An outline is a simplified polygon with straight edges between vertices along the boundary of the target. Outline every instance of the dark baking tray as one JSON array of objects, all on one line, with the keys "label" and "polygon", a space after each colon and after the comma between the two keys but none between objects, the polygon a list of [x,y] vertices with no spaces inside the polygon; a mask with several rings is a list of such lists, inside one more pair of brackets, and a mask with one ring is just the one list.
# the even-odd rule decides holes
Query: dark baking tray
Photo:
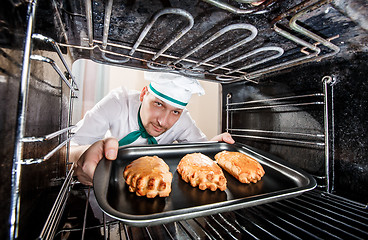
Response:
[{"label": "dark baking tray", "polygon": [[[99,162],[94,175],[94,190],[97,201],[101,209],[108,215],[132,226],[148,226],[223,212],[270,202],[295,196],[312,189],[317,185],[313,177],[301,170],[294,167],[287,163],[268,154],[247,146],[238,144],[230,144],[215,142],[205,143],[160,145],[119,147],[118,158],[114,161],[103,159]],[[248,184],[242,184],[232,176],[224,171],[227,182],[227,189],[223,191],[218,190],[214,192],[191,187],[188,183],[184,182],[176,170],[177,165],[183,156],[189,153],[200,152],[214,159],[214,155],[223,150],[243,152],[255,158],[264,168],[265,174],[260,182]],[[123,177],[124,167],[134,160],[145,155],[156,155],[161,158],[168,164],[173,175],[172,191],[168,197],[164,198],[158,197],[151,199],[144,197],[139,197],[134,193],[130,193]]]}]

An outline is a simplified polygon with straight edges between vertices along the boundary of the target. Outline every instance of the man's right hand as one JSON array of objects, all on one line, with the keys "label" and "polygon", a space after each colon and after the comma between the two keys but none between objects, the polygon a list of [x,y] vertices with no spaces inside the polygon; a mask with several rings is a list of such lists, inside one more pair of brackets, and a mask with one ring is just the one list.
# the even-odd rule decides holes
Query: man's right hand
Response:
[{"label": "man's right hand", "polygon": [[118,140],[115,138],[105,138],[107,139],[100,140],[89,146],[88,145],[84,146],[71,146],[70,160],[76,163],[75,175],[79,178],[78,179],[82,184],[92,186],[93,176],[98,163],[104,157],[110,160],[115,160],[117,156],[118,148]]}]

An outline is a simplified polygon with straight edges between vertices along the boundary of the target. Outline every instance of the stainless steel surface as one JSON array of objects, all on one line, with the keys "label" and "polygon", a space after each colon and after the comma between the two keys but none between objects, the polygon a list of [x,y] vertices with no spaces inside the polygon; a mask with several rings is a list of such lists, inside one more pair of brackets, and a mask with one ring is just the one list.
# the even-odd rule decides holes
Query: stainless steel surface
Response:
[{"label": "stainless steel surface", "polygon": [[92,11],[92,0],[86,0],[84,1],[85,5],[86,17],[87,24],[88,42],[89,43],[88,46],[93,46],[93,38],[94,40],[93,32],[93,28]]},{"label": "stainless steel surface", "polygon": [[[32,55],[33,47],[33,39],[45,40],[50,41],[65,67],[68,70],[74,85],[75,83],[74,78],[63,57],[58,46],[48,38],[45,38],[41,35],[33,35],[35,17],[37,6],[37,0],[33,0],[28,3],[26,36],[25,36],[20,87],[18,101],[18,105],[15,142],[14,149],[11,185],[11,202],[9,220],[10,227],[9,230],[9,239],[17,239],[19,232],[20,204],[20,182],[22,165],[28,165],[42,162],[48,159],[70,141],[70,138],[65,141],[51,151],[42,158],[40,159],[24,159],[23,154],[23,144],[28,141],[25,137],[26,112],[28,105],[28,96],[30,73],[30,60],[32,59],[46,62],[51,64],[54,69],[74,93],[75,92],[74,88],[68,81],[65,76],[57,66],[54,61],[46,57],[36,55]],[[55,134],[51,134],[44,139],[48,141],[47,137],[51,138],[55,136]],[[58,135],[66,131],[64,131],[55,133]],[[35,139],[38,137],[31,137],[27,139]],[[60,214],[55,216],[60,218]],[[55,222],[53,222],[54,226],[55,229]]]},{"label": "stainless steel surface", "polygon": [[39,236],[39,239],[52,239],[55,234],[56,228],[61,218],[70,193],[70,191],[74,183],[72,178],[74,173],[74,163],[71,167],[70,170],[67,175],[58,195],[54,204],[51,210],[43,228]]},{"label": "stainless steel surface", "polygon": [[145,37],[146,35],[158,18],[162,16],[162,15],[171,14],[184,16],[187,20],[189,22],[186,27],[180,30],[174,38],[170,40],[167,44],[152,57],[152,61],[156,60],[159,56],[160,56],[172,45],[177,41],[192,28],[194,24],[194,20],[192,15],[186,11],[178,8],[167,8],[169,9],[164,9],[155,14],[150,21],[145,27],[139,37],[137,41],[134,45],[132,49],[129,53],[129,55],[134,55],[132,54],[136,51],[135,50],[140,44]]},{"label": "stainless steel surface", "polygon": [[[45,74],[39,62],[29,60],[26,56],[37,55],[56,60],[58,55],[67,71],[65,75],[73,89],[78,89],[70,70],[61,55],[72,57],[72,61],[83,58],[118,66],[122,65],[108,59],[130,59],[123,66],[146,70],[150,68],[173,71],[208,81],[222,83],[223,101],[244,102],[244,96],[252,100],[275,99],[283,105],[282,97],[307,95],[323,90],[325,115],[319,114],[319,104],[282,107],[295,112],[273,111],[277,108],[259,108],[243,111],[230,111],[232,105],[226,105],[223,110],[223,130],[241,133],[233,135],[240,142],[248,143],[288,160],[292,165],[301,167],[312,174],[323,188],[331,192],[363,202],[367,199],[366,181],[367,161],[366,113],[368,104],[366,95],[367,55],[367,4],[365,0],[336,0],[332,1],[300,0],[265,1],[257,7],[249,1],[233,1],[230,6],[224,1],[108,1],[93,0],[77,1],[23,1],[5,0],[0,11],[0,56],[1,112],[2,166],[1,206],[0,237],[27,239],[36,232],[37,237],[44,224],[51,239],[62,214],[57,214],[49,221],[34,206],[41,202],[38,209],[45,210],[51,209],[54,198],[47,203],[36,197],[48,186],[60,186],[66,174],[63,167],[56,167],[60,163],[69,165],[64,146],[72,136],[59,129],[69,129],[71,116],[69,112],[72,108],[72,98],[68,104],[61,100],[75,97],[73,91],[59,85],[65,74],[59,71],[54,75]],[[67,233],[85,231],[85,239],[101,235],[106,239],[176,238],[239,238],[243,237],[273,239],[306,238],[367,239],[367,206],[352,202],[336,195],[313,191],[299,197],[209,216],[169,223],[160,226],[141,228],[131,227],[118,222],[109,222],[104,216],[101,225],[90,225],[87,219],[80,229],[63,229]],[[193,16],[194,26],[178,40],[171,34],[181,30],[182,22],[169,15],[161,16],[135,50],[133,55],[129,55],[146,24],[158,11],[169,8],[181,9]],[[199,49],[205,39],[233,24],[248,24],[257,28],[257,36],[252,41],[211,60],[203,62],[248,36],[237,30],[230,31]],[[58,145],[52,160],[44,161],[32,157],[48,155]],[[43,142],[44,137],[60,131],[64,132],[52,140]],[[176,41],[153,61],[164,48],[166,39]],[[321,85],[322,76],[330,76],[332,83]],[[281,48],[284,54],[267,62],[272,53],[281,54]],[[56,206],[64,206],[63,200],[57,196]],[[63,115],[67,115],[69,124],[64,124]],[[95,236],[88,233],[95,229],[99,230]],[[263,51],[272,48],[276,51]]]},{"label": "stainless steel surface", "polygon": [[[252,34],[238,43],[225,50],[223,50],[221,54],[217,54],[200,62],[201,63],[197,63],[194,67],[197,67],[221,55],[232,50],[233,49],[246,43],[249,42],[255,38],[258,32],[256,28],[253,26],[249,24],[232,24],[220,30],[209,38],[204,41],[196,47],[190,51],[186,53],[181,57],[173,63],[174,65],[185,59],[205,46],[221,36],[222,35],[229,31],[239,29],[245,29],[250,31],[251,33]],[[213,71],[221,67],[219,66],[217,67],[210,70],[211,71]]]},{"label": "stainless steel surface", "polygon": [[315,102],[311,102],[299,103],[281,104],[270,105],[262,106],[253,107],[235,108],[229,109],[230,113],[232,111],[243,111],[247,110],[262,109],[267,108],[290,107],[300,106],[313,105],[321,105],[325,104],[322,102],[318,102],[319,101]]},{"label": "stainless steel surface", "polygon": [[[313,190],[296,197],[265,204],[223,213],[166,223],[162,225],[146,227],[133,227],[116,220],[103,221],[99,224],[88,225],[84,227],[60,228],[55,237],[70,233],[70,239],[80,239],[81,233],[84,232],[95,238],[120,240],[119,239],[234,239],[350,239],[366,239],[368,235],[367,229],[368,225],[368,213],[367,206],[320,190]],[[83,218],[86,212],[72,215],[75,218]]]},{"label": "stainless steel surface", "polygon": [[[60,45],[89,50],[90,57],[96,61],[117,64],[122,64],[133,67],[148,69],[174,71],[179,73],[192,75],[208,80],[223,82],[250,81],[258,81],[261,77],[271,73],[314,61],[318,61],[334,56],[340,52],[340,47],[330,42],[337,37],[341,38],[340,34],[326,37],[311,31],[298,21],[308,21],[309,17],[324,8],[329,11],[329,1],[307,1],[296,5],[285,13],[274,18],[271,22],[275,31],[303,48],[298,51],[303,54],[292,53],[289,46],[273,43],[251,51],[240,50],[249,53],[240,55],[234,51],[242,44],[223,49],[219,41],[218,52],[206,57],[190,56],[212,40],[212,36],[204,42],[200,41],[193,46],[187,45],[188,39],[193,42],[191,31],[199,31],[191,27],[198,27],[193,18],[199,18],[188,12],[180,14],[189,18],[191,22],[186,30],[182,30],[178,27],[168,31],[180,31],[179,35],[174,37],[167,36],[166,39],[172,39],[166,44],[159,44],[160,39],[155,46],[148,47],[141,44],[143,40],[150,42],[160,36],[146,37],[146,35],[156,21],[161,15],[159,11],[152,12],[143,25],[139,25],[139,33],[133,37],[134,41],[119,41],[123,36],[116,36],[116,28],[113,24],[117,13],[113,6],[118,8],[117,4],[110,1],[97,7],[99,10],[104,9],[104,27],[101,41],[97,34],[95,18],[92,12],[91,1],[86,1],[85,5],[87,24],[86,28],[88,33],[88,48],[84,42],[84,38],[80,36],[80,43],[59,43]],[[272,57],[264,56],[262,60],[256,60],[255,53],[259,53],[270,47],[274,47],[279,53]],[[252,7],[251,13],[259,7],[272,9],[277,1],[266,1],[258,7]],[[291,29],[280,28],[289,14],[291,18],[288,24]],[[172,11],[186,11],[182,9],[170,7],[159,10],[163,12]],[[238,60],[242,61],[242,66],[249,68],[249,72],[239,71],[244,68],[238,65]],[[264,35],[253,41],[257,47],[257,41],[262,41]],[[281,50],[289,56],[280,59]],[[246,23],[229,23],[224,29],[233,25]],[[121,50],[126,48],[130,49],[129,54]],[[106,57],[106,53],[120,58]],[[138,30],[129,28],[129,34]],[[139,54],[140,50],[152,56]],[[175,49],[190,49],[183,52]],[[99,55],[94,50],[101,52],[101,59]],[[306,46],[312,53],[305,51]],[[227,57],[218,58],[226,53]],[[230,65],[224,70],[223,65]],[[113,26],[115,30],[108,30]],[[176,64],[179,60],[183,64]],[[168,20],[159,18],[164,22]],[[218,34],[215,32],[209,36]],[[250,55],[253,59],[247,59]],[[172,65],[172,59],[176,60]],[[262,68],[256,66],[262,64]],[[192,62],[196,63],[193,68]],[[305,36],[300,37],[300,33]],[[265,64],[270,60],[270,64]],[[142,45],[141,49],[137,48]]]},{"label": "stainless steel surface", "polygon": [[332,103],[332,101],[330,102],[329,103],[330,99],[328,94],[329,84],[333,89],[333,86],[331,86],[332,82],[332,77],[330,76],[326,76],[322,78],[322,79],[324,95],[324,126],[325,146],[325,163],[326,183],[326,191],[330,193],[332,192],[330,176],[330,139],[329,137],[330,133],[329,114],[329,107]]},{"label": "stainless steel surface", "polygon": [[[246,138],[255,139],[269,140],[272,141],[283,142],[295,144],[300,144],[316,146],[324,146],[325,144],[320,142],[314,141],[313,142],[309,141],[298,140],[294,139],[283,138],[271,137],[259,136],[240,134],[232,133],[231,135],[234,137]],[[272,132],[275,133],[277,132]]]},{"label": "stainless steel surface", "polygon": [[[244,105],[245,107],[271,105],[266,99],[282,99],[286,96],[294,96],[322,93],[314,98],[327,103],[323,105],[314,105],[294,107],[287,107],[283,109],[271,108],[256,109],[245,111],[233,111],[228,114],[224,112],[223,117],[230,116],[229,129],[246,129],[268,131],[266,132],[231,132],[239,135],[244,134],[270,138],[274,137],[307,141],[321,144],[316,146],[269,139],[236,137],[236,141],[258,148],[284,158],[315,176],[319,186],[327,189],[327,181],[331,192],[344,194],[351,197],[352,189],[357,190],[354,200],[366,202],[366,192],[363,188],[360,181],[364,179],[358,174],[367,172],[366,157],[361,158],[366,151],[366,131],[362,124],[364,120],[366,104],[365,91],[360,89],[366,89],[365,78],[366,63],[354,58],[346,61],[339,61],[325,64],[321,63],[299,68],[299,71],[293,71],[281,74],[265,80],[257,85],[244,86],[240,83],[228,85],[223,85],[223,102],[228,101],[227,95],[231,95],[231,102],[237,103],[255,101],[254,105]],[[280,132],[306,133],[316,135],[323,135],[327,132],[325,139],[306,136],[300,136],[280,134]],[[291,101],[287,100],[276,100],[277,104],[286,104]],[[227,108],[241,107],[237,105],[232,105]],[[321,81],[332,78],[331,82]],[[307,99],[301,98],[297,102],[303,101]],[[352,80],[355,87],[350,86]],[[227,110],[225,105],[223,111]]]},{"label": "stainless steel surface", "polygon": [[[248,14],[255,13],[259,14],[263,13],[264,8],[268,5],[275,1],[276,0],[268,0],[264,1],[261,5],[248,7],[248,9],[236,8],[238,7],[232,6],[232,5],[220,0],[202,0],[209,3],[215,6],[235,14]],[[240,1],[240,0],[237,2],[246,2],[250,3],[251,2],[256,2],[254,1]]]},{"label": "stainless steel surface", "polygon": [[21,74],[19,96],[17,113],[16,132],[15,140],[14,145],[14,150],[12,171],[11,184],[11,201],[9,221],[10,226],[9,235],[9,239],[14,239],[18,237],[19,211],[20,201],[20,197],[19,193],[21,169],[23,146],[21,140],[24,136],[25,130],[25,114],[27,103],[27,99],[29,80],[30,70],[30,66],[29,64],[32,51],[32,33],[34,26],[35,15],[37,0],[33,0],[29,2],[27,14],[28,21],[27,24],[26,36],[24,45],[24,49],[22,65],[22,72]]},{"label": "stainless steel surface", "polygon": [[75,89],[74,88],[65,76],[61,71],[59,67],[55,64],[55,61],[49,58],[38,55],[32,55],[31,54],[30,59],[38,61],[41,61],[50,64],[63,80],[73,93],[74,93],[75,95],[77,90]]},{"label": "stainless steel surface", "polygon": [[[291,166],[281,160],[269,155],[265,155],[252,148],[238,144],[214,143],[201,143],[197,144],[184,144],[126,147],[120,147],[118,157],[115,161],[111,161],[103,159],[98,165],[95,172],[93,181],[96,198],[102,210],[108,215],[132,226],[147,226],[167,223],[169,222],[234,210],[279,200],[299,195],[314,188],[316,184],[315,180],[306,173]],[[219,191],[202,190],[192,187],[187,183],[183,181],[175,169],[183,156],[189,153],[200,152],[214,159],[214,155],[222,150],[243,152],[259,161],[266,172],[262,179],[256,183],[242,184],[228,173],[224,172],[227,182],[227,190]],[[173,175],[172,190],[168,197],[150,199],[143,197],[139,197],[134,193],[129,192],[123,177],[124,167],[134,160],[145,155],[151,156],[155,155],[161,157],[168,164]]]},{"label": "stainless steel surface", "polygon": [[[226,110],[227,114],[226,125],[226,130],[236,137],[267,140],[281,142],[293,143],[310,145],[320,147],[325,147],[328,152],[328,144],[326,147],[326,140],[328,143],[328,136],[325,135],[327,130],[329,129],[328,124],[328,111],[326,111],[327,106],[327,85],[323,93],[305,94],[301,95],[254,100],[250,101],[230,102],[231,98],[231,94],[227,97]],[[232,123],[232,118],[230,117],[230,113],[240,111],[248,111],[264,109],[281,109],[289,107],[295,108],[296,107],[308,106],[309,105],[323,105],[323,114],[325,121],[325,134],[314,134],[298,132],[273,131],[269,131],[261,129],[245,129],[229,127]],[[303,138],[304,137],[312,138],[314,141],[308,141],[301,139],[295,139],[295,137]],[[309,100],[312,98],[320,98],[324,96],[324,101],[314,100]],[[251,133],[254,135],[245,135],[243,132]],[[323,78],[323,87],[327,83]],[[269,136],[259,136],[259,134],[267,135]],[[298,100],[303,102],[295,102]],[[328,165],[327,160],[325,165]],[[324,142],[320,141],[324,139]]]},{"label": "stainless steel surface", "polygon": [[[67,71],[72,81],[72,85],[74,85],[76,90],[78,91],[78,87],[76,83],[75,78],[68,64],[63,56],[59,46],[56,43],[54,39],[35,33],[37,34],[32,34],[32,38],[35,39],[51,44],[54,50],[55,50],[63,64]],[[70,88],[74,90],[74,87],[70,87]]]},{"label": "stainless steel surface", "polygon": [[251,64],[242,66],[231,71],[225,74],[230,74],[236,72],[240,73],[238,71],[243,70],[257,66],[257,65],[265,63],[274,59],[280,58],[284,51],[282,48],[278,47],[274,47],[270,46],[272,47],[262,47],[254,50],[241,56],[234,59],[215,68],[210,70],[210,72],[222,67],[233,63],[244,59],[261,52],[273,51],[277,52],[277,53],[271,56]]},{"label": "stainless steel surface", "polygon": [[[109,29],[110,25],[110,21],[111,15],[112,10],[113,0],[109,0],[107,4],[107,6],[105,10],[104,26],[103,33],[103,42],[102,46],[103,50],[106,50],[108,38]],[[127,58],[123,60],[119,60],[108,58],[104,52],[102,52],[102,57],[106,60],[115,63],[123,63],[129,60],[129,58]]]},{"label": "stainless steel surface", "polygon": [[47,135],[43,137],[24,137],[22,140],[22,142],[40,142],[49,140],[62,134],[76,127],[77,126],[73,126],[66,128]]},{"label": "stainless steel surface", "polygon": [[[323,177],[324,184],[320,184],[319,187],[325,188],[327,192],[331,193],[333,188],[332,184],[331,173],[333,166],[331,166],[330,157],[331,148],[330,143],[331,141],[329,137],[331,131],[333,133],[333,120],[331,125],[330,122],[330,109],[333,109],[330,93],[333,88],[333,80],[331,76],[324,76],[321,81],[323,88],[323,93],[308,94],[289,97],[282,97],[241,102],[231,103],[228,100],[226,110],[227,112],[238,111],[245,111],[250,110],[272,108],[291,107],[311,105],[323,105],[323,114],[324,134],[315,134],[291,132],[275,131],[268,131],[260,129],[240,129],[227,127],[227,130],[235,137],[245,138],[270,141],[283,143],[307,145],[319,147],[324,147],[325,163],[324,161],[325,173]],[[295,103],[275,104],[281,101],[296,101],[294,100],[310,101],[307,99],[323,97],[323,101]],[[241,106],[251,105],[252,107],[236,107],[240,105]],[[309,141],[304,140],[303,137],[307,137]],[[232,121],[231,119],[227,119],[228,123]],[[243,133],[249,133],[253,135],[247,135]],[[228,118],[231,116],[227,113]],[[256,104],[256,106],[252,106],[252,104]],[[295,139],[295,137],[299,137],[299,139]]]},{"label": "stainless steel surface", "polygon": [[[84,240],[85,233],[86,223],[87,213],[88,205],[88,201],[86,201],[85,210],[85,212],[83,220],[82,236],[81,239]],[[91,198],[90,197],[90,195],[91,187],[88,187],[88,190],[87,199]],[[105,233],[104,235],[106,235]]]},{"label": "stainless steel surface", "polygon": [[[232,25],[228,26],[228,29],[237,29],[233,27],[239,27],[239,29],[246,29],[250,31],[251,31],[251,35],[233,45],[225,49],[224,49],[217,53],[201,61],[194,66],[194,67],[198,67],[205,63],[206,63],[223,55],[253,40],[256,36],[258,32],[256,28],[254,26],[247,24],[237,24],[236,26]],[[222,35],[222,31],[220,31],[215,34],[216,35]],[[209,39],[205,41],[209,43],[210,42],[207,41],[212,39]]]},{"label": "stainless steel surface", "polygon": [[295,96],[283,97],[273,98],[267,99],[255,100],[243,102],[229,103],[226,104],[229,106],[247,104],[260,103],[273,101],[286,100],[290,100],[302,98],[311,97],[316,97],[325,96],[321,93],[316,93],[314,94],[307,94]]},{"label": "stainless steel surface", "polygon": [[34,164],[38,164],[43,162],[49,159],[58,151],[63,147],[69,144],[69,143],[73,136],[69,137],[63,142],[57,146],[49,152],[44,156],[40,158],[35,158],[23,159],[21,164],[26,165]]},{"label": "stainless steel surface", "polygon": [[336,55],[340,50],[340,48],[329,41],[314,33],[310,31],[298,24],[297,23],[297,22],[301,17],[307,13],[316,9],[317,9],[323,5],[331,2],[333,0],[322,0],[308,7],[302,11],[301,11],[291,18],[289,25],[292,29],[316,41],[316,44],[322,44],[332,50],[332,52],[319,57],[318,56],[317,61],[323,60],[321,59],[326,58]]},{"label": "stainless steel surface", "polygon": [[[282,29],[277,26],[277,22],[281,20],[285,16],[278,18],[273,27],[276,32],[290,40],[302,45],[307,48],[311,49],[313,52],[312,54],[304,51],[304,49],[301,49],[301,52],[307,55],[279,64],[275,65],[269,68],[255,71],[247,74],[246,78],[251,79],[260,77],[262,74],[266,74],[274,71],[281,70],[295,66],[313,61],[319,61],[326,58],[336,55],[340,51],[339,47],[331,43],[330,40],[324,38],[310,31],[295,22],[307,13],[319,8],[325,4],[326,4],[332,1],[328,0],[323,0],[316,3],[311,2],[312,4],[303,9],[298,5],[294,8],[298,10],[289,10],[292,12],[299,10],[301,10],[290,19],[289,25],[292,29],[318,42],[313,45],[302,39]],[[333,52],[329,53],[319,56],[321,49],[316,46],[322,43],[325,46],[333,50]]]}]

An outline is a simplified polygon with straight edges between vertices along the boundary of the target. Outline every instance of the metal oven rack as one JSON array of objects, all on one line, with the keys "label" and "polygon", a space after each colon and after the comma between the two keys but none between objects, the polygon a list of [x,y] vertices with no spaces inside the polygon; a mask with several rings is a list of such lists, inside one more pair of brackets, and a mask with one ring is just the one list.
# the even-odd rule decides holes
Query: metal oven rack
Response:
[{"label": "metal oven rack", "polygon": [[[333,161],[330,161],[331,144],[330,134],[333,127],[333,122],[331,122],[330,112],[333,107],[333,102],[330,94],[333,90],[333,78],[329,76],[322,77],[323,93],[318,93],[292,96],[258,100],[242,102],[231,102],[232,95],[228,93],[226,100],[226,131],[231,133],[235,137],[269,141],[301,145],[306,145],[316,147],[323,147],[325,155],[325,176],[313,176],[320,179],[322,179],[326,184],[317,186],[322,187],[326,189],[327,192],[331,193],[333,188],[333,181],[331,181],[331,170]],[[233,126],[231,114],[240,111],[247,111],[259,109],[269,109],[276,108],[281,109],[287,107],[296,107],[307,106],[309,105],[319,105],[323,107],[324,130],[323,134],[317,134],[292,132],[272,131],[249,129],[243,129],[233,128]],[[307,137],[315,140],[303,140],[302,137]],[[277,101],[282,101],[284,100],[288,101],[288,103],[277,103]],[[300,100],[297,103],[296,100]]]},{"label": "metal oven rack", "polygon": [[71,217],[82,220],[84,224],[73,227],[68,223],[55,234],[55,238],[84,239],[92,238],[97,239],[129,240],[140,239],[257,239],[367,239],[368,217],[367,206],[320,190],[312,190],[294,198],[233,211],[169,223],[161,225],[145,227],[132,227],[115,220],[107,220],[105,214],[101,223],[86,224],[88,201],[87,197],[85,210],[78,214]]},{"label": "metal oven rack", "polygon": [[[72,101],[78,89],[72,73],[65,60],[59,47],[53,39],[37,34],[33,34],[36,5],[38,1],[30,1],[27,14],[28,20],[26,33],[20,85],[20,92],[18,102],[16,130],[15,142],[13,160],[11,186],[11,209],[9,218],[10,220],[10,239],[15,239],[18,235],[20,208],[20,179],[21,169],[23,165],[38,164],[48,160],[54,154],[68,144],[71,138],[69,132],[74,127],[70,125],[71,121]],[[57,131],[42,137],[29,136],[25,136],[26,111],[27,105],[30,74],[30,64],[31,60],[40,61],[50,64],[63,81],[70,89],[70,94],[68,114],[69,127]],[[29,143],[44,142],[59,136],[63,134],[67,134],[68,138],[57,146],[44,156],[40,158],[23,159],[23,153],[24,144]],[[57,217],[61,212],[67,198],[73,174],[73,167],[72,165],[61,190],[48,219],[42,234],[53,231],[52,225],[56,223]],[[34,40],[38,41],[42,41],[52,46],[62,62],[67,72],[67,76],[63,74],[58,66],[53,59],[38,55],[32,55],[32,46]]]}]

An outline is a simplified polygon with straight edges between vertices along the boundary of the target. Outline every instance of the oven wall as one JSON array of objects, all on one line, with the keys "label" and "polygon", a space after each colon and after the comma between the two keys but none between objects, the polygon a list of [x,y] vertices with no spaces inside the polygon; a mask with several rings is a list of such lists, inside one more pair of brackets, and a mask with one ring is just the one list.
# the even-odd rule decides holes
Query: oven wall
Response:
[{"label": "oven wall", "polygon": [[[0,143],[2,147],[0,151],[1,166],[0,205],[0,239],[6,239],[9,230],[8,219],[10,210],[11,180],[17,119],[17,111],[23,51],[4,48],[0,48],[0,94],[1,98],[0,105]],[[29,84],[27,108],[25,118],[25,137],[42,137],[67,126],[69,102],[68,98],[69,92],[52,66],[46,63],[31,61],[31,71]],[[20,207],[20,239],[26,238],[31,234],[39,234],[54,201],[56,196],[53,192],[57,189],[65,175],[65,147],[48,160],[40,164],[28,165],[23,165],[21,170],[20,189],[21,202]],[[59,138],[57,137],[49,141],[38,143],[24,143],[23,159],[40,158],[44,156],[59,144],[64,141],[66,136],[64,135]],[[56,54],[44,51],[34,51],[33,54],[37,54],[54,59],[57,65],[62,69],[62,64]],[[32,236],[32,240],[38,236]]]},{"label": "oven wall", "polygon": [[[306,94],[311,93],[323,93],[321,80],[325,76],[332,76],[335,82],[332,87],[328,87],[330,96],[329,100],[330,124],[330,178],[332,191],[338,194],[363,203],[368,203],[368,191],[366,187],[368,183],[368,127],[367,120],[368,88],[367,77],[368,73],[367,64],[368,58],[366,54],[355,54],[345,59],[329,60],[292,69],[287,72],[261,79],[259,84],[236,83],[230,84],[223,84],[223,129],[226,130],[226,97],[228,93],[232,94],[231,102],[237,102]],[[234,112],[231,116],[231,128],[259,129],[263,130],[292,132],[315,133],[323,134],[323,105],[313,106],[264,109]],[[323,176],[325,172],[324,148],[320,147],[239,137],[235,137],[236,141],[241,142],[271,153],[284,159],[316,176]],[[285,102],[277,102],[281,104]]]},{"label": "oven wall", "polygon": [[[0,151],[1,166],[0,205],[1,214],[0,219],[0,239],[6,239],[8,228],[8,219],[10,206],[11,186],[11,178],[17,120],[17,112],[21,70],[22,51],[0,48],[0,66],[0,94],[1,98],[0,105],[0,143],[2,147]],[[68,122],[69,92],[63,85],[59,76],[49,64],[31,61],[31,75],[29,85],[27,109],[25,119],[25,137],[41,137],[66,127]],[[47,161],[39,164],[23,165],[21,170],[20,189],[21,202],[20,209],[20,235],[24,237],[31,233],[40,233],[42,227],[56,197],[52,194],[53,188],[57,189],[65,175],[65,147]],[[41,158],[66,139],[65,134],[49,141],[38,143],[24,143],[23,159]],[[43,51],[34,51],[33,53],[38,54],[55,59],[57,65],[62,66],[56,54]]]},{"label": "oven wall", "polygon": [[1,146],[0,151],[0,159],[1,163],[0,167],[1,171],[0,178],[0,194],[1,198],[0,205],[0,210],[3,214],[0,214],[0,239],[6,239],[8,228],[8,221],[10,206],[11,180],[12,159],[13,155],[16,117],[18,91],[19,87],[19,80],[20,72],[19,67],[15,66],[11,61],[4,56],[9,56],[10,53],[19,62],[20,57],[16,57],[20,55],[20,53],[16,51],[11,51],[5,52],[4,49],[0,49],[0,60],[1,65],[0,70],[0,142]]},{"label": "oven wall", "polygon": [[[19,106],[18,98],[20,93],[23,53],[27,21],[27,10],[28,4],[22,4],[17,1],[3,1],[0,10],[0,18],[1,22],[0,35],[0,140],[1,147],[0,154],[0,172],[0,212],[0,239],[7,239],[9,235],[9,223],[11,192],[11,185],[14,145],[17,127],[17,113]],[[40,164],[22,165],[20,181],[20,202],[19,239],[36,239],[42,228],[53,204],[65,174],[65,148],[62,148],[48,160]],[[66,127],[68,123],[69,89],[62,81],[60,77],[50,64],[42,62],[31,60],[31,64],[25,120],[24,137],[41,137]],[[35,159],[43,157],[66,139],[66,134],[48,141],[37,143],[24,143],[22,159]],[[63,73],[65,69],[61,61],[50,45],[34,40],[32,54],[51,58]],[[71,59],[65,49],[61,49],[65,52],[64,56],[70,67]],[[34,32],[39,33],[38,27],[40,27],[36,18]],[[39,4],[50,4],[47,0]]]}]

